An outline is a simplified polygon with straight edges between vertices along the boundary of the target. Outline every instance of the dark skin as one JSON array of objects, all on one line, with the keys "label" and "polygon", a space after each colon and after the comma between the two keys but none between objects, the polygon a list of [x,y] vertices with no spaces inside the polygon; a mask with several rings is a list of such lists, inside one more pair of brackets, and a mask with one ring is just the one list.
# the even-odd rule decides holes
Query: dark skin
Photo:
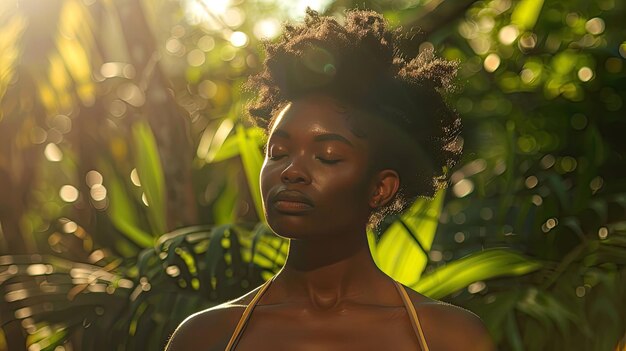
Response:
[{"label": "dark skin", "polygon": [[[261,189],[268,223],[274,232],[290,240],[289,255],[283,268],[257,304],[237,345],[235,350],[420,350],[408,313],[392,279],[377,267],[369,251],[366,234],[366,226],[371,212],[392,200],[400,185],[399,175],[395,170],[370,167],[373,143],[367,138],[356,136],[345,108],[339,108],[337,101],[322,95],[309,95],[292,102],[277,117],[269,135],[266,158],[261,174]],[[495,348],[482,322],[471,312],[430,299],[410,289],[406,289],[419,316],[430,351],[467,350],[487,351]],[[167,347],[167,351],[200,350],[224,350],[244,309],[256,294],[258,288],[240,298],[198,313],[185,320],[174,333]],[[301,192],[308,200],[308,205],[298,200],[274,197],[281,189]]]}]

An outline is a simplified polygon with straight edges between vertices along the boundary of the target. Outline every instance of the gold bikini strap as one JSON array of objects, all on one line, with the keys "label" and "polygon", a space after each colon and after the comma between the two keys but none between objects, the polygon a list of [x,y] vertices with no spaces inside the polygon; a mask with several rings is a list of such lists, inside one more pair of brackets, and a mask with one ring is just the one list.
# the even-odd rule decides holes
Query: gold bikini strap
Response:
[{"label": "gold bikini strap", "polygon": [[239,335],[241,331],[245,325],[251,314],[256,304],[261,297],[267,289],[276,276],[275,274],[274,276],[263,284],[254,297],[245,309],[224,351],[230,351],[232,350]]},{"label": "gold bikini strap", "polygon": [[[263,284],[252,300],[247,306],[244,311],[224,351],[231,351],[241,331],[245,325],[258,301],[262,296],[276,276],[276,275]],[[429,351],[421,325],[416,311],[410,299],[403,286],[398,282],[394,280],[395,285],[398,290],[405,305],[408,309],[412,318],[410,318],[412,326],[418,338],[418,342],[422,351]]]},{"label": "gold bikini strap", "polygon": [[429,351],[429,350],[418,316],[413,304],[403,286],[398,282],[394,280],[394,282],[403,300],[405,305],[409,311],[411,316],[411,322],[415,333],[418,338],[418,342],[422,351]]}]

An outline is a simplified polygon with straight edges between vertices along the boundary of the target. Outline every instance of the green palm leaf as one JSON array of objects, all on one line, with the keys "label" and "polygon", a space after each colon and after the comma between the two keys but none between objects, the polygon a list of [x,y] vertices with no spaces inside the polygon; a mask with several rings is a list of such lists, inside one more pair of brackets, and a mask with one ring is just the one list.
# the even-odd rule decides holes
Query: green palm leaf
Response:
[{"label": "green palm leaf", "polygon": [[439,299],[463,288],[474,282],[502,276],[523,275],[540,269],[543,265],[541,262],[526,257],[514,251],[507,249],[489,249],[471,254],[465,257],[449,263],[422,277],[419,282],[410,287],[432,298]]},{"label": "green palm leaf", "polygon": [[263,163],[263,156],[259,149],[257,142],[253,139],[249,138],[243,125],[239,124],[236,129],[237,140],[244,169],[246,175],[251,196],[260,221],[265,221],[261,196],[259,178],[260,171]]},{"label": "green palm leaf", "polygon": [[145,248],[153,246],[153,239],[152,235],[143,229],[138,220],[139,214],[134,205],[134,201],[128,196],[126,189],[118,176],[111,171],[107,177],[108,194],[110,203],[107,212],[114,226],[123,234],[128,238],[141,247]]},{"label": "green palm leaf", "polygon": [[136,168],[149,206],[148,216],[154,233],[162,234],[166,232],[165,207],[165,182],[163,172],[155,139],[150,127],[146,121],[141,121],[134,124],[132,129],[134,141],[135,152],[134,156],[136,164]]},{"label": "green palm leaf", "polygon": [[395,279],[407,285],[413,285],[418,281],[428,261],[428,254],[434,238],[446,191],[441,190],[432,200],[421,198],[414,203],[409,210],[396,220],[382,235],[381,240],[374,245],[370,235],[370,248],[375,261],[379,268]]}]

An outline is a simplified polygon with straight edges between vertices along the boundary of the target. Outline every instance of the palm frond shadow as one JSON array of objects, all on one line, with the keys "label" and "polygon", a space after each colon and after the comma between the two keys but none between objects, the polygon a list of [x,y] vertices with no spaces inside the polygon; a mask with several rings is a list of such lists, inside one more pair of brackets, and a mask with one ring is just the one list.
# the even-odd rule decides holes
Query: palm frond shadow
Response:
[{"label": "palm frond shadow", "polygon": [[0,257],[0,293],[8,302],[0,305],[0,315],[4,324],[18,319],[28,334],[27,340],[28,346],[36,344],[42,350],[52,350],[74,336],[81,339],[81,350],[109,350],[162,349],[171,333],[182,320],[193,313],[239,296],[262,283],[265,277],[273,275],[284,261],[286,246],[263,225],[259,224],[251,230],[235,225],[188,227],[163,235],[153,248],[145,249],[131,266],[117,266],[122,261],[111,256],[94,263],[77,262],[50,255],[13,255]]}]

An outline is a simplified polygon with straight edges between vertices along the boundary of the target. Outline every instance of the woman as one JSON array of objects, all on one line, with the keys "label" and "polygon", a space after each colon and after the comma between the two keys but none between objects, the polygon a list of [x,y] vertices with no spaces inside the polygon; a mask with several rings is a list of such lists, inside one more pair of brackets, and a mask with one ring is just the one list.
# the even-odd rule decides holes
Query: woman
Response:
[{"label": "woman", "polygon": [[167,350],[493,350],[493,344],[480,320],[468,311],[430,299],[400,284],[377,268],[369,251],[366,234],[366,226],[377,226],[386,215],[400,212],[419,196],[431,196],[445,184],[447,171],[459,158],[460,148],[457,139],[460,126],[459,118],[445,103],[441,94],[447,90],[456,70],[456,64],[425,54],[406,62],[397,52],[398,33],[389,30],[383,18],[373,11],[348,11],[345,25],[308,9],[304,24],[297,26],[287,25],[281,41],[268,45],[264,70],[250,81],[248,86],[259,94],[248,110],[256,123],[268,130],[265,161],[261,173],[261,188],[267,222],[277,235],[290,239],[289,254],[283,269],[266,283],[240,298],[195,314],[184,321],[174,333]]}]

